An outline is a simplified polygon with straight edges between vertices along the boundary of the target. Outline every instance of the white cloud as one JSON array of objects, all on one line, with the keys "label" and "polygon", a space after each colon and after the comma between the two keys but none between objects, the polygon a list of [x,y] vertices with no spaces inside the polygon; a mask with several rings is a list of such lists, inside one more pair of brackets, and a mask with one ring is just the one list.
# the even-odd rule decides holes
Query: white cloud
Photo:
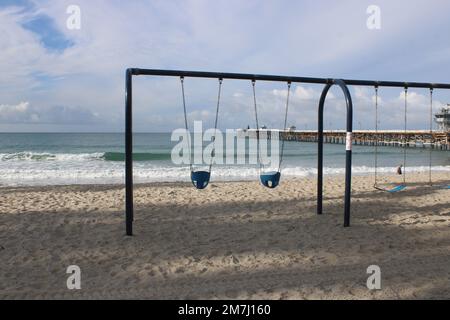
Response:
[{"label": "white cloud", "polygon": [[15,105],[0,105],[0,124],[10,124],[12,123],[21,124],[90,124],[99,123],[100,119],[99,116],[83,108],[66,107],[62,106],[56,106],[40,108],[33,106],[31,106],[29,102],[21,102]]},{"label": "white cloud", "polygon": [[[405,97],[404,90],[398,88],[393,90],[398,94],[386,99],[382,90],[379,92],[378,105],[379,125],[380,129],[403,129],[404,125]],[[408,91],[407,110],[407,129],[429,129],[430,99],[428,90],[420,90],[410,88]],[[354,91],[354,123],[357,124],[361,123],[363,128],[369,128],[371,129],[375,127],[375,91],[367,88],[360,88],[356,87]],[[437,111],[445,103],[440,100],[435,98],[433,102],[433,112]]]},{"label": "white cloud", "polygon": [[0,105],[0,122],[20,122],[29,121],[33,118],[33,114],[28,112],[29,110],[29,102],[21,102],[15,105]]}]

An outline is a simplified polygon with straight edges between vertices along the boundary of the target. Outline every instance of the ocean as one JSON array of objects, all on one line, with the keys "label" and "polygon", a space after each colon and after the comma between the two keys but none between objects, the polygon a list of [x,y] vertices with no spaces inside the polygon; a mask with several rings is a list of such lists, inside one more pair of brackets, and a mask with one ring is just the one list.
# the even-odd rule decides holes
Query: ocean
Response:
[{"label": "ocean", "polygon": [[[124,134],[118,133],[0,133],[0,186],[30,186],[84,184],[124,184]],[[134,138],[134,179],[135,183],[189,181],[189,169],[187,165],[174,165],[171,160],[171,151],[176,142],[170,141],[170,133],[135,133]],[[282,177],[308,177],[316,174],[317,148],[316,143],[296,142],[286,142],[282,168]],[[258,178],[258,167],[254,165],[234,165],[214,165],[212,171],[212,181],[251,180]],[[343,174],[345,165],[345,146],[336,144],[326,144],[324,148],[324,173],[328,175]],[[353,174],[358,175],[372,175],[374,171],[374,147],[353,146]],[[386,147],[379,147],[378,164],[380,173],[395,173],[395,168],[404,161],[402,148]],[[407,172],[427,172],[429,165],[429,150],[420,148],[408,148]],[[432,154],[432,171],[450,171],[450,152],[434,150]]]}]

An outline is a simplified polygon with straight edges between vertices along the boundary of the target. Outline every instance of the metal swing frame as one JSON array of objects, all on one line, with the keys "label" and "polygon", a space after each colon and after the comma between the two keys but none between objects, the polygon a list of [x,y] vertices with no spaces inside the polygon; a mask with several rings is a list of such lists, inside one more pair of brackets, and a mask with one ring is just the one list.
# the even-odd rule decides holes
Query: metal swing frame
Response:
[{"label": "metal swing frame", "polygon": [[320,98],[318,109],[318,154],[317,197],[317,214],[322,214],[323,192],[323,116],[325,101],[330,88],[334,85],[340,86],[344,94],[346,103],[346,122],[347,132],[345,182],[344,211],[344,227],[350,227],[351,184],[352,136],[353,106],[350,93],[347,86],[373,86],[445,89],[450,89],[450,84],[438,83],[403,82],[385,81],[357,80],[348,79],[346,80],[327,78],[319,78],[288,76],[232,73],[192,71],[149,69],[130,68],[126,70],[125,77],[126,94],[125,97],[125,227],[127,236],[133,235],[134,208],[133,191],[133,155],[132,80],[133,76],[187,77],[224,79],[266,81],[299,83],[320,84],[325,85]]}]

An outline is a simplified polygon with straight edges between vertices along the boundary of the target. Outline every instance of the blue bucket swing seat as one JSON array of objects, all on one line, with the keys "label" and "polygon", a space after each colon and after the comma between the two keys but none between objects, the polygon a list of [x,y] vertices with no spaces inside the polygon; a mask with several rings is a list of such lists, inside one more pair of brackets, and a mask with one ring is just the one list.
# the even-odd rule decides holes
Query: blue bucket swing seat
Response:
[{"label": "blue bucket swing seat", "polygon": [[207,187],[209,183],[210,179],[211,173],[207,171],[191,171],[191,181],[194,186],[198,189],[203,189]]},{"label": "blue bucket swing seat", "polygon": [[280,172],[276,171],[268,171],[270,172],[265,172],[260,174],[260,182],[266,187],[271,188],[275,188],[279,185],[281,174]]},{"label": "blue bucket swing seat", "polygon": [[[200,190],[205,189],[208,185],[210,181],[212,164],[214,151],[214,145],[211,154],[211,161],[209,165],[209,170],[194,170],[192,166],[191,155],[189,151],[190,159],[190,178],[192,183],[195,188]],[[214,142],[217,129],[219,109],[220,104],[221,90],[223,79],[219,77],[219,84],[217,102],[215,121],[214,131],[215,129],[213,144]],[[183,104],[185,125],[186,132],[189,132],[188,126],[186,106],[184,86],[184,78],[182,75],[180,78],[181,83]],[[189,142],[189,150],[191,149]]]}]

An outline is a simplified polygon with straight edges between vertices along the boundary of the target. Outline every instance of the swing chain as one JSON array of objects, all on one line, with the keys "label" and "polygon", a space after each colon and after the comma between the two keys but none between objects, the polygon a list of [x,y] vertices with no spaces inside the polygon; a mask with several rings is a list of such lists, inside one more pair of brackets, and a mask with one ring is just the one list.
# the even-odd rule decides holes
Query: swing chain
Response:
[{"label": "swing chain", "polygon": [[259,125],[257,109],[256,94],[256,90],[255,86],[256,82],[255,79],[252,79],[253,98],[254,102],[254,106],[256,125],[256,131],[257,151],[257,157],[259,164],[259,172],[261,172],[263,165],[261,161],[259,137]]},{"label": "swing chain", "polygon": [[408,141],[407,136],[407,117],[408,97],[408,87],[406,86],[404,87],[405,97],[404,116],[404,146],[403,144],[404,149],[404,153],[403,170],[403,183],[405,186],[406,182],[406,170],[407,150],[407,145]]},{"label": "swing chain", "polygon": [[221,91],[223,80],[222,78],[219,78],[219,86],[218,93],[216,110],[216,114],[214,128],[214,133],[212,141],[213,143],[213,147],[212,147],[210,156],[211,156],[209,167],[209,171],[211,172],[212,165],[213,161],[213,157],[215,157],[215,144],[217,132],[218,120],[219,111],[221,95]]},{"label": "swing chain", "polygon": [[190,134],[188,126],[187,114],[186,103],[185,95],[184,82],[184,76],[180,76],[180,79],[182,91],[182,99],[183,103],[184,117],[187,142],[188,146],[189,154],[189,166],[191,173],[192,171],[192,160],[190,138]]},{"label": "swing chain", "polygon": [[[289,104],[290,96],[291,85],[291,81],[288,81],[287,84],[288,89],[287,91],[286,106],[285,111],[285,115],[283,131],[286,130],[287,126],[287,121]],[[282,171],[281,170],[281,166],[284,154],[284,151],[285,137],[282,137],[282,140],[281,153],[278,168],[278,172]]]},{"label": "swing chain", "polygon": [[433,116],[433,88],[430,88],[430,133],[434,132],[433,131],[433,120],[432,122]]},{"label": "swing chain", "polygon": [[432,152],[433,146],[435,142],[433,134],[433,89],[431,86],[430,91],[430,119],[429,117],[430,123],[429,121],[430,129],[430,136],[429,155],[429,185],[432,186]]},{"label": "swing chain", "polygon": [[[184,76],[180,76],[180,79],[182,91],[182,96],[184,116],[186,133],[187,133],[187,139],[189,154],[189,164],[190,170],[192,173],[192,160],[190,139],[190,135],[188,125],[187,114],[185,94],[184,83]],[[223,78],[219,78],[219,85],[217,102],[214,129],[214,133],[212,141],[213,141],[213,147],[211,151],[211,160],[209,166],[209,173],[211,170],[213,159],[213,154],[215,154],[215,140],[217,134],[218,118],[220,103],[222,83],[223,83]]]},{"label": "swing chain", "polygon": [[379,136],[378,133],[378,85],[375,85],[375,131],[375,135],[376,139],[375,140],[375,150],[374,169],[374,187],[377,187],[377,179],[378,153]]},{"label": "swing chain", "polygon": [[258,134],[259,126],[258,116],[257,109],[256,94],[256,90],[255,86],[256,82],[253,78],[252,82],[253,94],[254,103],[254,107],[256,123],[256,128]]}]

